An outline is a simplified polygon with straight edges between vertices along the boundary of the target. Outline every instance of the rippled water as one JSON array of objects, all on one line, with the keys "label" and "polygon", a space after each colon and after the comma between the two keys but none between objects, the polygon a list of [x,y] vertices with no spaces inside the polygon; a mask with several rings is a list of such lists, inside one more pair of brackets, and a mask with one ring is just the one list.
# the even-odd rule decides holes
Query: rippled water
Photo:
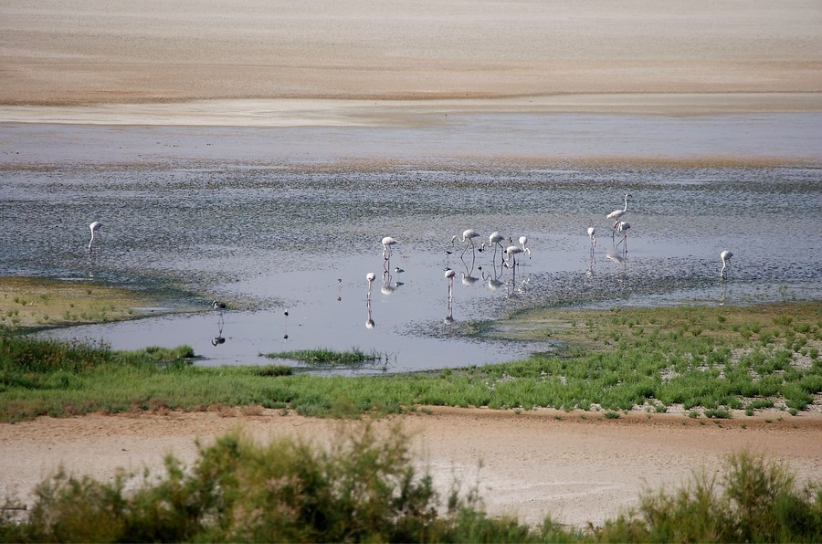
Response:
[{"label": "rippled water", "polygon": [[[819,301],[822,288],[819,213],[822,208],[822,170],[814,168],[662,168],[642,167],[493,171],[392,169],[386,172],[299,173],[235,162],[205,166],[171,161],[158,165],[77,164],[58,167],[7,168],[0,171],[3,194],[0,206],[5,234],[0,241],[0,274],[87,278],[134,287],[172,287],[194,293],[190,302],[202,304],[203,313],[66,329],[50,333],[60,337],[103,338],[117,348],[189,344],[204,358],[202,364],[261,364],[260,353],[308,348],[358,349],[383,353],[388,362],[363,370],[397,372],[508,360],[548,346],[471,340],[461,335],[471,321],[497,318],[512,310],[541,305],[597,306],[742,303],[799,298]],[[464,253],[449,240],[469,227],[480,231],[483,241],[495,229],[514,239],[526,234],[533,258],[522,258],[516,272],[493,263],[491,252]],[[626,247],[613,241],[605,214],[622,206],[625,192],[633,194],[625,219],[631,224]],[[727,248],[734,252],[730,280],[721,283],[719,253]],[[94,253],[87,252],[88,224],[95,219],[104,222]],[[384,261],[380,239],[387,234],[401,240],[389,263]],[[212,297],[229,300],[229,309],[221,316],[206,309]],[[444,267],[457,270],[450,304]],[[598,242],[592,254],[586,231],[589,224],[597,226]],[[369,306],[366,273],[377,273]]]}]

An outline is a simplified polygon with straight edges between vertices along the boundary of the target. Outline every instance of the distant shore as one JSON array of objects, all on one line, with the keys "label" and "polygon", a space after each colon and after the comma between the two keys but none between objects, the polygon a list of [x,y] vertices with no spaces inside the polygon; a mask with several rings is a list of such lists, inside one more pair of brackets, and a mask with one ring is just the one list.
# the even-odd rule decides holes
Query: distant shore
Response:
[{"label": "distant shore", "polygon": [[[615,3],[604,0],[541,2],[432,3],[420,1],[372,3],[362,0],[345,0],[337,3],[239,0],[229,6],[216,0],[183,0],[159,5],[149,0],[103,6],[91,0],[73,2],[12,0],[0,8],[0,68],[3,72],[0,106],[98,107],[97,111],[172,115],[176,108],[216,118],[233,113],[224,101],[274,101],[286,108],[311,110],[320,118],[362,110],[434,112],[452,108],[489,111],[613,112],[683,114],[699,112],[822,111],[822,6],[816,0],[749,0],[743,6],[707,0],[633,1]],[[0,121],[10,121],[8,110],[1,110]],[[34,110],[13,110],[15,123],[21,112]]]}]

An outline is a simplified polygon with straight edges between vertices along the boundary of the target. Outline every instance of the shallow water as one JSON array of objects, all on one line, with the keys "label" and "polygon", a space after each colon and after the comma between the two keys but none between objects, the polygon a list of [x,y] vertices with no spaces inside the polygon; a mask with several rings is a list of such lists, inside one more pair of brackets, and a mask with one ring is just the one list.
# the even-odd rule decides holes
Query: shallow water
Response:
[{"label": "shallow water", "polygon": [[[206,165],[170,159],[162,163],[120,165],[115,162],[5,168],[0,171],[3,194],[0,206],[6,236],[0,240],[0,274],[88,278],[138,288],[176,288],[197,294],[185,302],[203,305],[203,313],[64,329],[47,333],[56,337],[103,338],[117,349],[190,344],[206,365],[270,363],[259,354],[316,347],[381,353],[382,361],[350,372],[398,372],[508,361],[550,345],[472,340],[464,336],[471,322],[497,318],[509,312],[535,306],[611,307],[633,305],[750,303],[786,299],[819,300],[822,290],[819,212],[822,207],[822,170],[815,168],[691,168],[629,167],[494,171],[393,169],[383,172],[300,173],[238,160]],[[468,227],[483,233],[479,243],[494,229],[514,239],[526,234],[533,257],[519,258],[516,269],[503,267],[490,251],[466,252],[449,241]],[[633,194],[625,218],[631,225],[626,242],[613,239],[605,214],[623,206],[623,194]],[[719,253],[727,248],[734,252],[729,281],[721,283]],[[89,223],[96,219],[105,223],[91,255],[87,250]],[[380,239],[387,234],[401,240],[389,261],[384,260]],[[228,301],[229,309],[221,315],[208,309],[212,297]],[[451,295],[442,270],[448,266],[457,272]],[[592,252],[585,230],[590,225],[597,226],[597,245]],[[366,273],[377,273],[369,305]]]}]

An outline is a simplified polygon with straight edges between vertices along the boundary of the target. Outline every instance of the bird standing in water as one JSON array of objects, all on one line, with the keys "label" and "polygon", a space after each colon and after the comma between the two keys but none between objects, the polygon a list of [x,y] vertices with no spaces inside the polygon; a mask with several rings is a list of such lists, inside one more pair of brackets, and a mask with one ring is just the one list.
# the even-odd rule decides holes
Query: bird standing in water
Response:
[{"label": "bird standing in water", "polygon": [[95,239],[96,234],[103,225],[98,221],[93,221],[89,226],[91,233],[91,238],[88,247],[90,249],[92,249],[92,246]]},{"label": "bird standing in water", "polygon": [[723,280],[727,279],[728,273],[730,266],[730,260],[733,256],[732,252],[728,250],[721,251],[720,257],[722,262],[721,277]]},{"label": "bird standing in water", "polygon": [[390,259],[391,253],[392,255],[394,245],[398,244],[398,241],[392,237],[387,236],[382,238],[381,242],[384,248],[383,255],[384,259],[386,260]]},{"label": "bird standing in water", "polygon": [[618,209],[613,211],[606,216],[606,219],[617,219],[623,216],[627,211],[628,199],[633,197],[631,194],[626,194],[624,198],[624,207],[622,210]]},{"label": "bird standing in water", "polygon": [[[474,242],[474,238],[476,238],[480,235],[473,229],[466,229],[462,234],[462,241],[464,245],[463,250],[461,258],[467,250],[470,244],[472,251],[472,256],[474,255],[475,247]],[[453,246],[458,238],[458,235],[454,235],[451,240]]]},{"label": "bird standing in water", "polygon": [[614,231],[622,234],[623,236],[622,240],[616,245],[626,242],[624,247],[627,251],[627,232],[631,227],[630,223],[624,222],[615,222],[613,227]]},{"label": "bird standing in water", "polygon": [[591,244],[592,251],[596,245],[595,230],[596,229],[592,226],[587,229],[587,233],[589,237]]}]

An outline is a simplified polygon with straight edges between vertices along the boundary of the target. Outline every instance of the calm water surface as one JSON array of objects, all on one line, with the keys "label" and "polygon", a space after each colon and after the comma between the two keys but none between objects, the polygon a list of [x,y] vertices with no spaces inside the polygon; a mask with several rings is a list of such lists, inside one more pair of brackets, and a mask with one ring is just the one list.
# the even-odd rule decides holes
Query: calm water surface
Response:
[{"label": "calm water surface", "polygon": [[[819,217],[822,206],[822,170],[815,168],[661,168],[643,167],[497,171],[392,169],[388,172],[297,173],[240,161],[206,165],[172,160],[157,164],[103,164],[1,169],[3,236],[0,240],[0,274],[60,277],[191,293],[183,302],[202,306],[200,313],[51,331],[49,336],[103,339],[117,349],[190,344],[207,365],[269,363],[260,353],[313,348],[356,349],[385,355],[381,364],[350,372],[399,372],[505,361],[551,346],[467,339],[463,334],[471,322],[498,318],[519,309],[537,306],[610,307],[644,305],[748,303],[788,299],[820,300],[822,293],[822,258]],[[494,230],[514,239],[525,234],[533,256],[519,259],[517,269],[504,268],[489,250],[465,253],[449,240],[469,227],[481,232],[480,244]],[[605,214],[623,206],[624,193],[633,194],[625,218],[631,225],[625,244],[613,239]],[[729,282],[721,282],[719,253],[726,248],[734,252]],[[95,219],[105,223],[94,252],[88,253],[88,224]],[[389,262],[384,260],[380,239],[389,234],[400,241]],[[208,308],[213,297],[229,302],[223,315]],[[586,231],[589,224],[597,227],[597,244],[592,253]],[[444,267],[457,271],[450,298]],[[376,273],[369,304],[366,273]]]}]

